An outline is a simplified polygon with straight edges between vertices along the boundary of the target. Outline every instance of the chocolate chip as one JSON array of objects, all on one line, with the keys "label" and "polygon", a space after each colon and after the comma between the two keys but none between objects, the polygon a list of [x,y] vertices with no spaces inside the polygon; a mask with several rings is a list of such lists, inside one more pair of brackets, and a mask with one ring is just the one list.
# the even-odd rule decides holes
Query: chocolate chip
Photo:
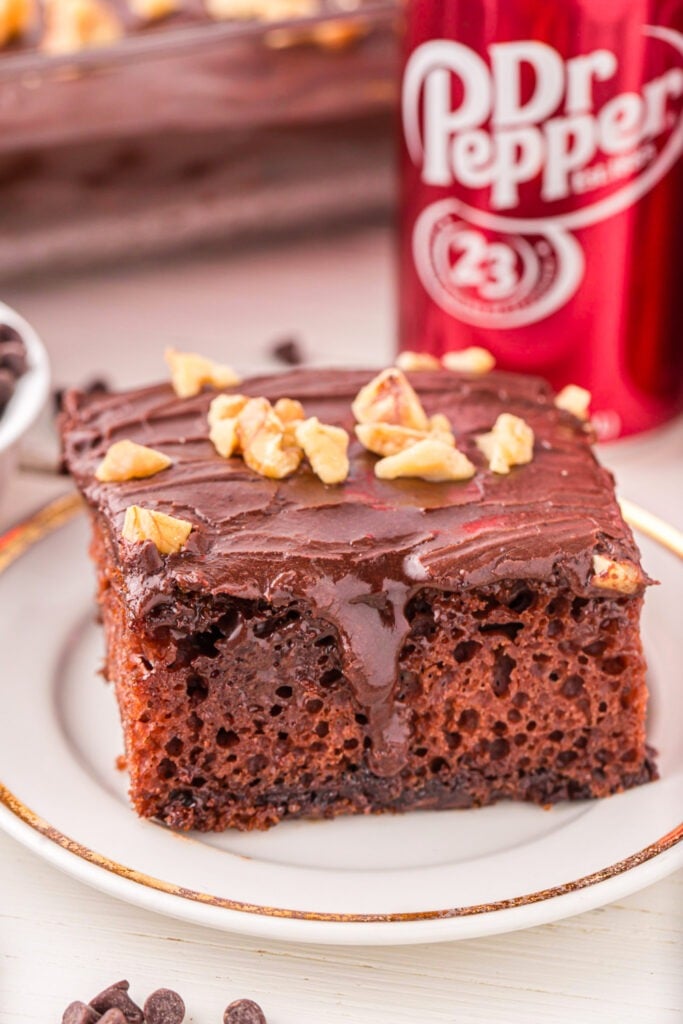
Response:
[{"label": "chocolate chip", "polygon": [[144,1013],[146,1024],[181,1024],[185,1016],[185,1004],[179,994],[170,989],[162,988],[150,994],[144,1004]]},{"label": "chocolate chip", "polygon": [[266,1024],[266,1019],[260,1006],[252,1000],[246,999],[241,999],[231,1003],[225,1010],[223,1016],[223,1024]]},{"label": "chocolate chip", "polygon": [[0,369],[0,406],[6,405],[14,392],[16,381],[15,376],[8,369]]},{"label": "chocolate chip", "polygon": [[74,1001],[65,1009],[62,1019],[62,1024],[96,1024],[100,1019],[99,1013],[91,1007],[79,1001]]},{"label": "chocolate chip", "polygon": [[21,376],[27,369],[27,359],[25,347],[21,341],[11,341],[0,345],[0,368],[5,369],[12,373],[17,378]]},{"label": "chocolate chip", "polygon": [[[128,994],[129,983],[124,980],[107,988],[90,1000],[90,1006],[104,1014],[111,1009],[120,1010],[125,1021],[129,1024],[143,1024],[144,1018],[142,1011],[131,999]],[[110,1020],[106,1024],[117,1024],[116,1020]]]},{"label": "chocolate chip", "polygon": [[99,1018],[98,1024],[126,1024],[127,1018],[121,1010],[117,1008],[108,1009],[103,1016]]},{"label": "chocolate chip", "polygon": [[284,338],[273,343],[271,347],[271,351],[274,358],[285,365],[294,366],[301,365],[304,361],[304,356],[299,342],[294,338]]},{"label": "chocolate chip", "polygon": [[21,333],[14,328],[6,324],[0,324],[0,342],[8,342],[21,341]]},{"label": "chocolate chip", "polygon": [[[103,995],[115,989],[124,991],[128,991],[130,987],[130,983],[125,978],[120,981],[114,983],[102,992],[100,995]],[[99,998],[99,995],[94,998]],[[93,1002],[91,999],[91,1004]]]},{"label": "chocolate chip", "polygon": [[81,390],[87,395],[107,393],[112,389],[109,382],[105,377],[95,377],[89,379],[83,386]]}]

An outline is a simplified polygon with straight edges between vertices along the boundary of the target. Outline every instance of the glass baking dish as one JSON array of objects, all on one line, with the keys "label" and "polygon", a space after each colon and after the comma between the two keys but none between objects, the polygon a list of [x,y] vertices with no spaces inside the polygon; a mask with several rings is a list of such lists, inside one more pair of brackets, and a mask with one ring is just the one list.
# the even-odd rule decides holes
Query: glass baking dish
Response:
[{"label": "glass baking dish", "polygon": [[269,232],[388,207],[392,193],[391,154],[392,115],[396,92],[396,0],[360,0],[353,8],[327,0],[316,16],[279,22],[217,22],[187,23],[125,36],[111,46],[51,57],[32,49],[0,55],[0,237],[0,274],[7,276],[46,266],[67,266],[240,235]]}]

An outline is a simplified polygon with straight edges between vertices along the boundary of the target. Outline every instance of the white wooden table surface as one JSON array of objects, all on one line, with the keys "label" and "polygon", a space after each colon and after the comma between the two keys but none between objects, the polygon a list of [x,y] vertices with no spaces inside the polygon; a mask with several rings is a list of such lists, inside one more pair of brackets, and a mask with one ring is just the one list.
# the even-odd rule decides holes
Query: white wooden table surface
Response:
[{"label": "white wooden table surface", "polygon": [[[552,925],[508,935],[437,946],[353,949],[282,945],[207,931],[127,906],[67,878],[0,833],[0,1024],[58,1024],[64,1006],[74,998],[88,998],[106,984],[127,976],[140,999],[160,984],[178,988],[188,1004],[188,1022],[220,1024],[223,1007],[235,997],[250,996],[262,1003],[270,1024],[590,1024],[672,1024],[683,1021],[683,871],[617,904]],[[62,281],[58,278],[6,288],[2,298],[21,309],[48,342],[57,383],[80,382],[100,372],[118,384],[150,380],[162,374],[161,349],[168,344],[213,354],[248,370],[270,366],[268,343],[284,334],[297,333],[316,362],[386,362],[391,349],[392,272],[389,234],[378,230],[329,242],[306,242],[265,252],[242,253],[238,261],[210,254],[164,266],[124,269]],[[653,436],[611,447],[603,456],[618,471],[621,493],[683,526],[683,422]],[[0,513],[0,528],[20,518],[66,487],[64,482],[42,474],[19,474]]]}]

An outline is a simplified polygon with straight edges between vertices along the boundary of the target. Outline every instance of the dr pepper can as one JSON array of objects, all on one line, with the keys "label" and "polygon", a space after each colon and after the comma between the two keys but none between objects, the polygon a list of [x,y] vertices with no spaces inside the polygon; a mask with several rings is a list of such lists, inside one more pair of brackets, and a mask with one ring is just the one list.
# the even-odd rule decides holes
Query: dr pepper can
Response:
[{"label": "dr pepper can", "polygon": [[437,355],[474,345],[490,350],[501,367],[540,374],[557,387],[573,382],[591,390],[593,418],[600,436],[610,438],[654,427],[683,408],[683,0],[408,0],[401,87],[402,169],[400,268],[400,346]]}]

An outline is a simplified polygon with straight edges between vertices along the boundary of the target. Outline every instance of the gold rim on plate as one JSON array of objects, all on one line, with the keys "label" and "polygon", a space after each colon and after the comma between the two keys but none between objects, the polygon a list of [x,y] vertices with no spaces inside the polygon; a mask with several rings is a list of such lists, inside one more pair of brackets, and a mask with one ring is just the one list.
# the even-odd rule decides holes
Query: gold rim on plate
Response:
[{"label": "gold rim on plate", "polygon": [[[197,903],[259,916],[321,922],[348,923],[391,923],[436,920],[479,915],[536,904],[590,887],[622,874],[655,858],[683,841],[683,823],[653,843],[626,858],[595,872],[557,886],[490,903],[416,912],[380,914],[357,914],[305,911],[254,904],[213,895],[171,884],[116,862],[65,835],[36,814],[0,782],[0,803],[21,822],[68,853],[123,879],[162,893]],[[84,508],[81,498],[74,494],[68,494],[52,502],[27,519],[0,536],[0,574],[35,544],[72,520]],[[626,522],[683,560],[683,533],[664,521],[623,498],[620,503]]]}]

